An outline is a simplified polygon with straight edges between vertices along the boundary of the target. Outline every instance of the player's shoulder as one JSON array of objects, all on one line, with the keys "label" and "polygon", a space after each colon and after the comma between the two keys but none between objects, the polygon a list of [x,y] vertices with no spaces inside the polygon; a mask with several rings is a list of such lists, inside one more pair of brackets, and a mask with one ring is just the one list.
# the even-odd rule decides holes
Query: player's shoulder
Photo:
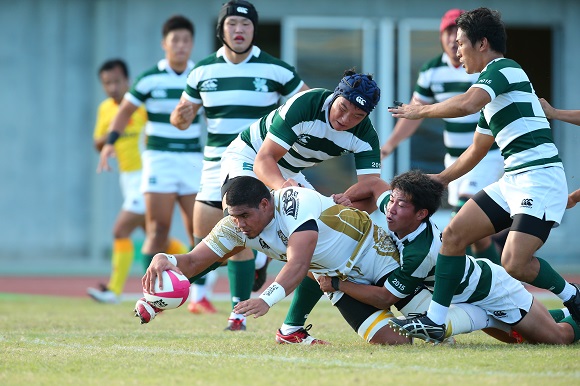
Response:
[{"label": "player's shoulder", "polygon": [[423,63],[422,68],[421,66],[421,71],[426,71],[430,69],[438,68],[439,67],[444,67],[448,64],[444,62],[442,54],[439,54]]},{"label": "player's shoulder", "polygon": [[194,70],[200,68],[200,67],[204,67],[215,64],[224,63],[225,63],[223,56],[218,56],[216,51],[197,62],[194,67]]}]

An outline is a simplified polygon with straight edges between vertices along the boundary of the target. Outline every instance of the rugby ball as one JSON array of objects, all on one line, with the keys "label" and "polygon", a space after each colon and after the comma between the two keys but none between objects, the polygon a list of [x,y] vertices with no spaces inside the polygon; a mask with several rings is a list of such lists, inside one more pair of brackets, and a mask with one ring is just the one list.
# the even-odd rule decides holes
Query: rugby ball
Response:
[{"label": "rugby ball", "polygon": [[172,270],[167,270],[162,273],[163,289],[159,288],[159,277],[156,278],[154,290],[155,290],[155,294],[146,293],[144,290],[144,296],[147,302],[158,309],[172,309],[177,308],[183,304],[188,299],[190,288],[190,283],[187,277]]}]

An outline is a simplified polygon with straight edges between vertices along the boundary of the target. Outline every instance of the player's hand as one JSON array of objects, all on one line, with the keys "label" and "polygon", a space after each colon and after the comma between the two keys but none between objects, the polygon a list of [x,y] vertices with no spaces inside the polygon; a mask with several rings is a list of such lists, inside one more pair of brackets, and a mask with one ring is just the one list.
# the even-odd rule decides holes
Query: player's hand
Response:
[{"label": "player's hand", "polygon": [[151,294],[155,293],[154,288],[156,278],[159,277],[159,287],[163,289],[162,272],[168,270],[172,270],[177,272],[183,274],[180,269],[169,261],[164,253],[157,253],[153,258],[145,274],[142,279],[142,286],[144,291]]},{"label": "player's hand", "polygon": [[242,314],[247,317],[254,314],[254,319],[264,315],[268,312],[270,308],[266,302],[260,298],[254,298],[239,302],[233,309],[233,313]]},{"label": "player's hand", "polygon": [[428,177],[437,182],[443,185],[444,188],[446,188],[448,184],[448,182],[442,179],[440,175],[441,174],[427,174]]},{"label": "player's hand", "polygon": [[393,117],[396,118],[417,119],[421,119],[422,117],[420,113],[423,107],[422,105],[414,104],[406,104],[400,103],[400,105],[392,106],[393,107],[388,107],[388,111],[391,112]]},{"label": "player's hand", "polygon": [[108,163],[108,158],[111,157],[115,157],[116,155],[114,147],[114,145],[110,144],[105,144],[102,149],[100,153],[99,161],[97,169],[97,173],[99,173],[103,171],[111,171],[111,167]]},{"label": "player's hand", "polygon": [[331,277],[327,276],[320,276],[316,279],[320,285],[320,289],[324,292],[335,292],[335,290],[332,286],[331,281]]},{"label": "player's hand", "polygon": [[394,150],[393,146],[387,143],[386,143],[381,147],[380,151],[380,155],[381,159],[382,160],[390,155]]},{"label": "player's hand", "polygon": [[280,189],[293,186],[302,187],[302,185],[293,179],[291,178],[289,178],[285,180],[285,182],[280,186],[279,190]]},{"label": "player's hand", "polygon": [[175,122],[175,126],[181,129],[186,129],[190,125],[194,118],[194,109],[192,103],[188,103],[184,100],[180,100],[174,111]]},{"label": "player's hand", "polygon": [[568,197],[566,209],[568,209],[573,208],[576,204],[577,203],[572,196],[572,194],[569,194]]},{"label": "player's hand", "polygon": [[544,98],[539,98],[540,103],[542,108],[543,109],[547,119],[553,119],[555,114],[555,108],[550,105]]},{"label": "player's hand", "polygon": [[335,194],[331,195],[331,197],[335,203],[341,205],[345,206],[352,207],[352,203],[350,199],[343,193],[338,193],[340,194]]}]

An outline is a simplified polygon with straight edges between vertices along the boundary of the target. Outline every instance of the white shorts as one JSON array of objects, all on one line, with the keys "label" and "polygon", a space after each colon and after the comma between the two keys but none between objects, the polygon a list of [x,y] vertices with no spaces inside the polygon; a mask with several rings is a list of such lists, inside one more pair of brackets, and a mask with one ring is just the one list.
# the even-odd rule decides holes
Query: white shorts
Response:
[{"label": "white shorts", "polygon": [[[220,175],[220,179],[222,183],[228,178],[231,179],[240,176],[250,176],[257,177],[253,169],[256,156],[256,152],[238,137],[228,146],[228,147],[222,156],[222,163]],[[295,173],[278,165],[282,175],[286,179],[291,178],[304,187],[315,189],[301,172]]]},{"label": "white shorts", "polygon": [[[448,184],[448,203],[452,206],[457,206],[459,203],[459,197],[464,196],[470,197],[474,195],[485,187],[499,180],[503,174],[504,160],[499,149],[495,149],[488,152],[486,156],[470,171],[464,175]],[[446,153],[445,158],[445,167],[447,168],[456,161],[458,157],[453,157]]]},{"label": "white shorts", "polygon": [[141,191],[144,193],[176,193],[180,196],[189,195],[198,193],[199,189],[203,157],[201,153],[197,152],[175,152],[151,150],[146,150],[142,153],[143,173],[141,184]]},{"label": "white shorts", "polygon": [[565,174],[562,167],[555,166],[531,170],[515,174],[504,175],[500,180],[484,189],[488,196],[504,209],[512,217],[517,214],[526,214],[542,220],[555,222],[554,227],[558,226],[562,219],[567,205],[568,189]]},{"label": "white shorts", "polygon": [[221,161],[211,161],[203,160],[203,168],[201,174],[201,181],[199,193],[197,195],[196,200],[201,201],[216,201],[221,202],[221,192],[222,180],[220,180]]},{"label": "white shorts", "polygon": [[142,173],[141,169],[136,171],[128,172],[121,172],[119,178],[122,196],[124,200],[123,199],[122,209],[129,212],[141,215],[145,214],[145,202],[143,194],[141,193],[140,186],[142,177]]},{"label": "white shorts", "polygon": [[[532,294],[525,289],[521,282],[510,276],[504,268],[491,262],[486,259],[478,259],[483,261],[489,266],[492,271],[491,287],[487,296],[481,300],[471,302],[471,304],[478,306],[485,310],[487,314],[496,319],[511,325],[518,323],[522,318],[521,310],[528,312],[532,306],[533,298]],[[461,303],[465,303],[470,295],[476,290],[477,282],[469,284],[469,287],[473,287],[471,291],[467,289],[460,295],[455,295],[452,300],[452,304]]]}]

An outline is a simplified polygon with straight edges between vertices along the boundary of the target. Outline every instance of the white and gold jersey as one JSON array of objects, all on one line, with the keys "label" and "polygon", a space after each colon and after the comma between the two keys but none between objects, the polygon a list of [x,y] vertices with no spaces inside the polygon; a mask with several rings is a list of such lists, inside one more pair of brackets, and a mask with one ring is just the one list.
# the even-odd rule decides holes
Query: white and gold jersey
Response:
[{"label": "white and gold jersey", "polygon": [[221,220],[204,240],[210,249],[222,257],[236,247],[241,246],[261,251],[276,260],[287,261],[286,255],[288,240],[294,231],[309,220],[315,220],[318,227],[318,241],[310,265],[310,271],[318,275],[336,276],[342,279],[372,284],[376,283],[380,278],[398,267],[399,253],[391,239],[383,229],[375,225],[367,213],[356,209],[335,204],[332,199],[310,189],[291,187],[273,192],[275,210],[273,219],[257,237],[250,239],[239,230],[230,216]]}]

